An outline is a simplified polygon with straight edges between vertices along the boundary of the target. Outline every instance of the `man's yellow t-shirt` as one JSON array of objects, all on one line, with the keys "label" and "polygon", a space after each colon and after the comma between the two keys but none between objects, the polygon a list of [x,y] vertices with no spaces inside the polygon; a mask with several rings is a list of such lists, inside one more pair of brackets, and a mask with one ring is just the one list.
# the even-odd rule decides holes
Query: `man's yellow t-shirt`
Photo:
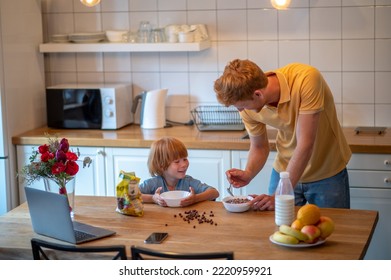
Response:
[{"label": "man's yellow t-shirt", "polygon": [[242,111],[241,115],[249,135],[256,136],[266,133],[266,124],[279,130],[276,139],[277,156],[273,166],[278,172],[285,171],[296,146],[297,142],[296,136],[297,122],[299,114],[312,114],[320,111],[320,116],[319,125],[312,155],[299,182],[313,182],[333,176],[345,168],[351,156],[351,151],[345,138],[337,117],[333,96],[325,80],[317,69],[309,65],[293,63],[270,72],[266,73],[266,75],[276,74],[280,84],[280,99],[276,107],[266,105],[259,113],[249,110]]}]

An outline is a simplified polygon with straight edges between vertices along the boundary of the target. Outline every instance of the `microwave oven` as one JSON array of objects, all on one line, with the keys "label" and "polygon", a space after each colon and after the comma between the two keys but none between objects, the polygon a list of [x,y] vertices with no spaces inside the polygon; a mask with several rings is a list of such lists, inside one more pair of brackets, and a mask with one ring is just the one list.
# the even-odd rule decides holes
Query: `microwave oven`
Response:
[{"label": "microwave oven", "polygon": [[48,127],[70,129],[118,129],[132,123],[134,117],[131,111],[132,105],[132,100],[131,86],[124,84],[105,84],[101,85],[93,84],[66,84],[47,87],[46,90],[47,120]]}]

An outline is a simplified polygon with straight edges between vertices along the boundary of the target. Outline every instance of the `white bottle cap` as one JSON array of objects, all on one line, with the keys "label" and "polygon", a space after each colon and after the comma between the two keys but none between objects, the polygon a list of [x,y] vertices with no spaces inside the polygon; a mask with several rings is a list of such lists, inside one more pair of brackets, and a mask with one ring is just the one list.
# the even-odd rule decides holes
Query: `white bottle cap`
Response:
[{"label": "white bottle cap", "polygon": [[285,178],[283,179],[288,178],[289,178],[289,172],[281,172],[280,174],[280,178]]}]

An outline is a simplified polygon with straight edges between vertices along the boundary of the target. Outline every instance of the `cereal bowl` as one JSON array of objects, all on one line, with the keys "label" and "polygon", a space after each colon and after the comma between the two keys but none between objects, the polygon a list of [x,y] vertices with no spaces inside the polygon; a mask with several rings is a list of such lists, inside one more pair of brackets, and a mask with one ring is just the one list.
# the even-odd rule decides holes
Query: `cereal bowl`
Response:
[{"label": "cereal bowl", "polygon": [[228,196],[223,199],[222,202],[226,210],[230,212],[244,212],[250,209],[250,205],[247,203],[252,200],[252,197],[248,196],[237,196],[231,197],[233,196]]},{"label": "cereal bowl", "polygon": [[168,191],[166,192],[160,194],[160,195],[165,201],[168,207],[180,207],[180,202],[181,200],[191,194],[187,191]]}]

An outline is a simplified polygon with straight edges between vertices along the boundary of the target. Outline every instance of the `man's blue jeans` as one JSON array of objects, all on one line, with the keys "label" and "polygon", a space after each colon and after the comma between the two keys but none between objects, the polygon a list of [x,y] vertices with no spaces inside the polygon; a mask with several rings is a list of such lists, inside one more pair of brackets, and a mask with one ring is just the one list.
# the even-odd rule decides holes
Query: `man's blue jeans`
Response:
[{"label": "man's blue jeans", "polygon": [[[307,203],[315,204],[320,207],[325,208],[350,208],[350,199],[349,180],[346,168],[334,176],[322,180],[308,183],[299,183],[294,187],[295,197],[295,206],[301,206]],[[269,187],[269,194],[274,194],[279,181],[279,174],[274,168],[272,171]]]}]

